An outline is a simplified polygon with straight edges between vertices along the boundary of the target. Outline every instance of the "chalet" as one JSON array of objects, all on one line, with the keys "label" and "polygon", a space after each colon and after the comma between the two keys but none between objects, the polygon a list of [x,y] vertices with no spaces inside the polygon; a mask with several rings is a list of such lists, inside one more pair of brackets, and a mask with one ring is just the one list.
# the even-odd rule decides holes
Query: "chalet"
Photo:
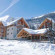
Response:
[{"label": "chalet", "polygon": [[23,28],[17,35],[18,38],[22,38],[20,37],[25,38],[35,39],[39,40],[37,39],[41,40],[45,35],[48,31],[49,29],[48,28],[46,29],[47,28],[36,30],[25,28]]},{"label": "chalet", "polygon": [[[50,18],[45,18],[47,19],[43,19],[41,20],[40,18],[40,23],[37,29],[36,30],[28,29],[25,28],[20,31],[17,36],[18,37],[27,38],[25,37],[33,39],[31,38],[33,38],[37,39],[35,38],[39,39],[37,38],[42,39],[40,38],[44,39],[42,38],[47,39],[49,38],[49,35],[50,33],[54,33],[52,32],[48,31],[52,29],[54,32],[55,29],[55,24],[54,20]],[[35,25],[36,25],[36,24],[35,23]],[[53,34],[51,34],[51,35],[52,35]],[[48,34],[48,33],[49,33],[49,34]]]},{"label": "chalet", "polygon": [[26,21],[22,18],[15,20],[11,22],[7,23],[7,35],[6,33],[7,39],[17,39],[16,35],[19,33],[22,28],[29,28],[28,23],[27,25]]}]

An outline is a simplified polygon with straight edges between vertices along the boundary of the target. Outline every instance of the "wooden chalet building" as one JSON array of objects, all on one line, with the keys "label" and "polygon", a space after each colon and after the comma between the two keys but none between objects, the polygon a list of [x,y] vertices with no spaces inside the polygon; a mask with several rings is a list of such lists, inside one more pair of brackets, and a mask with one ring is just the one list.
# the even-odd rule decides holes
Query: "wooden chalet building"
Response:
[{"label": "wooden chalet building", "polygon": [[[34,30],[30,29],[27,29],[25,28],[20,31],[17,36],[19,39],[20,37],[24,38],[28,37],[32,39],[34,38],[35,39],[42,39],[40,38],[45,39],[47,39],[47,41],[49,37],[48,36],[49,30],[55,30],[55,24],[54,20],[50,18],[45,18],[47,19],[43,19],[39,22],[41,23],[38,29]],[[42,30],[42,31],[41,32],[41,30]],[[44,33],[44,31],[45,31],[45,32]]]},{"label": "wooden chalet building", "polygon": [[6,33],[7,39],[17,39],[17,35],[20,31],[22,28],[29,28],[29,27],[25,20],[23,19],[25,18],[22,18],[18,19],[8,23],[7,30],[7,35]]},{"label": "wooden chalet building", "polygon": [[43,38],[48,31],[50,29],[46,28],[48,29],[45,28],[45,29],[34,30],[26,28],[23,28],[17,35],[18,38],[27,38],[40,40]]}]

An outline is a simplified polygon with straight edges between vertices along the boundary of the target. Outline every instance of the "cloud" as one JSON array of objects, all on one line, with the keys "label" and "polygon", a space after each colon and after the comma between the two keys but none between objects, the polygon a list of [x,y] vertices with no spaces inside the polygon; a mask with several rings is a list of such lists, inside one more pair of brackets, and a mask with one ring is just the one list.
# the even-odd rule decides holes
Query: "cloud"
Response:
[{"label": "cloud", "polygon": [[18,2],[20,1],[18,0],[12,0],[12,1],[8,7],[0,13],[0,16],[3,14],[8,10],[14,5]]}]

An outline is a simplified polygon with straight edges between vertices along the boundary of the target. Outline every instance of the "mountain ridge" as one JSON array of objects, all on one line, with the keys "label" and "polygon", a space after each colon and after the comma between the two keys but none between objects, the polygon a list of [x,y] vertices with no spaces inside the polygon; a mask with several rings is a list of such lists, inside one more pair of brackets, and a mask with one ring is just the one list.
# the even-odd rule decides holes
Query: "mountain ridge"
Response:
[{"label": "mountain ridge", "polygon": [[37,17],[31,18],[33,19],[44,18],[55,18],[55,12],[50,12],[52,13],[45,14]]}]

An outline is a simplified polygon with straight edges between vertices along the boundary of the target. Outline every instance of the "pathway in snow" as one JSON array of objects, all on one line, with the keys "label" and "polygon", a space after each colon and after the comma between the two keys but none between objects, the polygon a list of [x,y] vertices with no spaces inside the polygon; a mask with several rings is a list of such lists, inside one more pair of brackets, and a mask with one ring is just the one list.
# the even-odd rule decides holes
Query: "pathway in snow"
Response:
[{"label": "pathway in snow", "polygon": [[23,41],[11,40],[0,40],[0,55],[55,55],[55,45],[54,44],[46,43],[41,43],[33,42]]}]

